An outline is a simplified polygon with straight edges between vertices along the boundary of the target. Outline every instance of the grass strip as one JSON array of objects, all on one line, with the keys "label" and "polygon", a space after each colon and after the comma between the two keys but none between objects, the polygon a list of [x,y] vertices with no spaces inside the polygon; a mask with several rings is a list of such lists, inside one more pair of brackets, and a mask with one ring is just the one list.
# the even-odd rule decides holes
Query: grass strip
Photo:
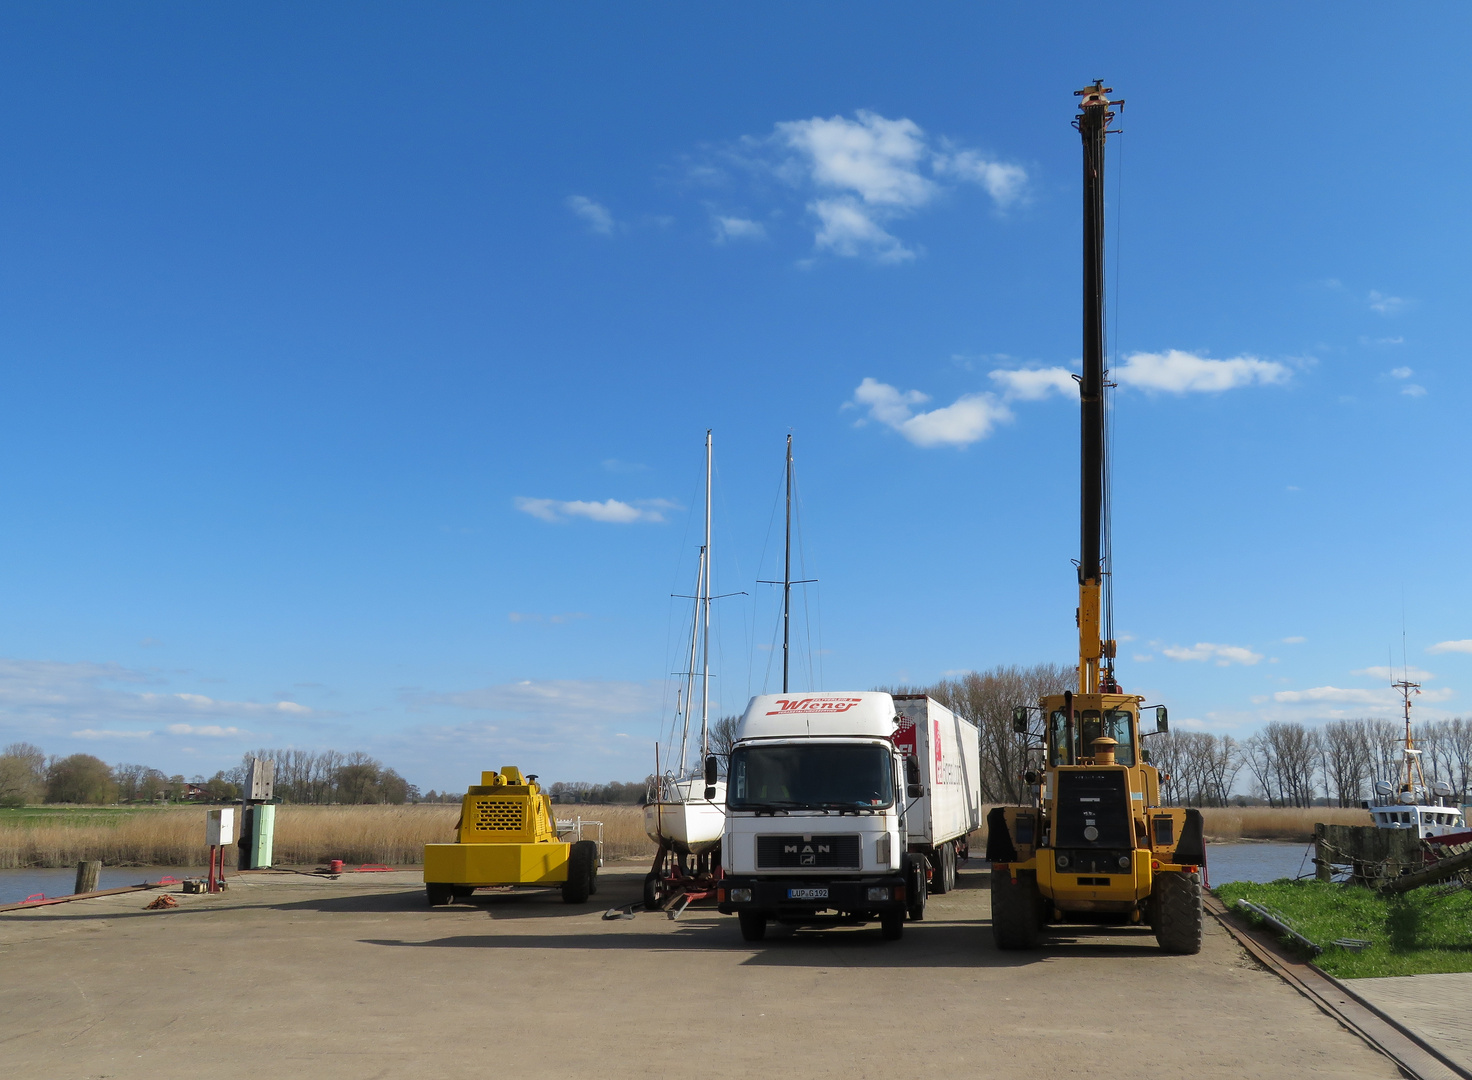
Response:
[{"label": "grass strip", "polygon": [[[1339,979],[1472,971],[1472,889],[1430,886],[1397,896],[1384,896],[1364,886],[1284,879],[1270,883],[1231,882],[1213,890],[1237,918],[1259,927],[1262,920],[1235,907],[1237,899],[1244,898],[1280,912],[1304,935],[1325,949],[1316,959],[1291,939],[1280,935],[1285,946]],[[1338,937],[1371,941],[1371,945],[1357,953],[1331,944]]]}]

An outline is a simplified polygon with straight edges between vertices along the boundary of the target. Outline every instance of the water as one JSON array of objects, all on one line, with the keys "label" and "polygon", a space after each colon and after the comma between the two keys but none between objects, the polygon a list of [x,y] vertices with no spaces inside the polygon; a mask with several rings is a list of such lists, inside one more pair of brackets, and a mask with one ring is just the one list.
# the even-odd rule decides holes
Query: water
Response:
[{"label": "water", "polygon": [[[71,895],[75,884],[76,867],[38,869],[0,870],[0,905],[17,903],[36,893],[44,893],[47,898]],[[139,884],[145,881],[156,881],[165,875],[180,878],[203,875],[205,871],[198,868],[187,869],[176,867],[105,867],[101,868],[98,889],[107,889]]]},{"label": "water", "polygon": [[1233,881],[1268,882],[1281,878],[1296,878],[1301,874],[1311,875],[1314,869],[1311,843],[1271,843],[1248,843],[1208,844],[1207,861],[1210,883],[1214,887]]}]

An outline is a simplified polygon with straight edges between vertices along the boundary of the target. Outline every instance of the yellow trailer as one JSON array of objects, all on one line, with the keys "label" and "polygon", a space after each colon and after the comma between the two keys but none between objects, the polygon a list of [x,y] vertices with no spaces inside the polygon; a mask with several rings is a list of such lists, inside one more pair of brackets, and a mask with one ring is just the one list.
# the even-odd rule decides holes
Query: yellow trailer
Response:
[{"label": "yellow trailer", "polygon": [[424,879],[428,903],[434,907],[468,897],[478,888],[491,886],[560,884],[565,903],[584,903],[597,890],[598,844],[591,840],[564,840],[559,837],[549,797],[541,791],[534,775],[524,776],[516,766],[503,766],[499,772],[483,772],[481,784],[470,787],[464,798],[455,843],[427,844],[424,855]]}]

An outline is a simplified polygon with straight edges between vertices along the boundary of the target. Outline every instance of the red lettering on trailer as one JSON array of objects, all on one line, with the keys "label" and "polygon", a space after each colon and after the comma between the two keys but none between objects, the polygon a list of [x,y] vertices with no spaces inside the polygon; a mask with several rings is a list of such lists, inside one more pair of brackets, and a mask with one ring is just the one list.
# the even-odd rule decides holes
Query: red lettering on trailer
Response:
[{"label": "red lettering on trailer", "polygon": [[898,726],[893,737],[894,745],[906,755],[915,756],[917,752],[917,732],[915,722],[910,718],[902,716],[898,718]]}]

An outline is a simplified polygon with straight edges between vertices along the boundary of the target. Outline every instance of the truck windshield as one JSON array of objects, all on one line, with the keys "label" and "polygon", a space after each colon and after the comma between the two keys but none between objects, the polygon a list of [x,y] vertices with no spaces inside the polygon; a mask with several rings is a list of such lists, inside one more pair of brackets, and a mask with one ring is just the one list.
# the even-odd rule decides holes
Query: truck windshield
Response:
[{"label": "truck windshield", "polygon": [[734,809],[812,808],[827,809],[880,809],[893,805],[894,791],[890,752],[880,745],[820,744],[807,745],[753,746],[738,748],[732,753],[728,777],[728,806]]}]

